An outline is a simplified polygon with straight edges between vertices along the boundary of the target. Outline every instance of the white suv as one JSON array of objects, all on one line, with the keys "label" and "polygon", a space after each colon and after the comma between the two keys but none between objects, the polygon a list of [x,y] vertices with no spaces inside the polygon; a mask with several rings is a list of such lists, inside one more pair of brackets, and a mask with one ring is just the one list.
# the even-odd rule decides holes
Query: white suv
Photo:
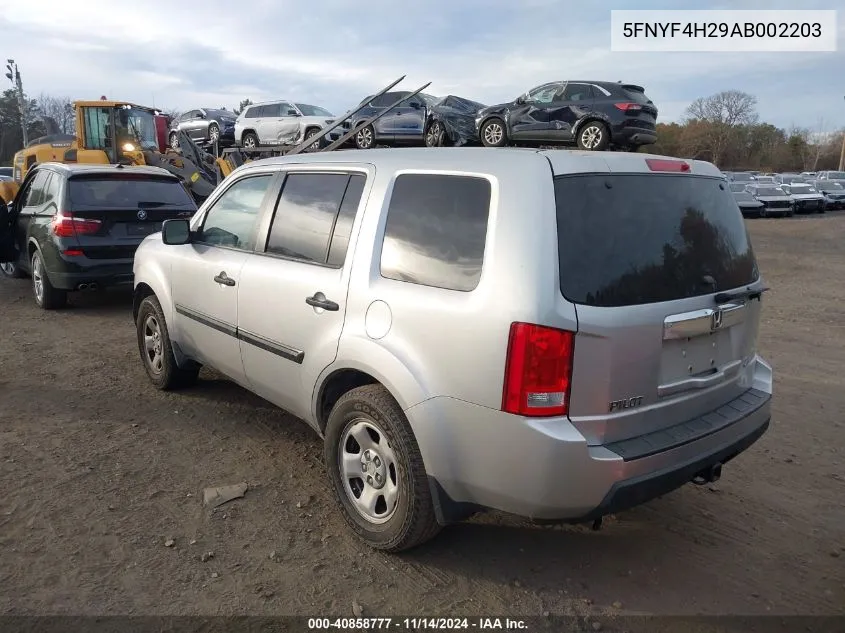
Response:
[{"label": "white suv", "polygon": [[256,161],[236,169],[190,220],[168,220],[161,234],[146,239],[136,253],[134,313],[141,359],[152,383],[163,390],[195,381],[202,363],[306,421],[322,437],[329,480],[351,530],[374,547],[394,552],[432,537],[441,526],[488,507],[540,520],[593,521],[686,484],[715,481],[723,465],[755,442],[769,426],[772,370],[755,351],[764,290],[741,213],[721,173],[709,163],[626,153],[477,148],[417,148],[317,153]]},{"label": "white suv", "polygon": [[[245,108],[237,118],[234,131],[236,144],[246,149],[253,149],[261,146],[296,145],[309,138],[316,136],[320,129],[334,122],[335,116],[330,112],[320,107],[307,104],[282,100],[251,105]],[[340,137],[342,130],[338,128],[326,135],[323,141],[330,142]],[[315,147],[319,145],[316,137]]]}]

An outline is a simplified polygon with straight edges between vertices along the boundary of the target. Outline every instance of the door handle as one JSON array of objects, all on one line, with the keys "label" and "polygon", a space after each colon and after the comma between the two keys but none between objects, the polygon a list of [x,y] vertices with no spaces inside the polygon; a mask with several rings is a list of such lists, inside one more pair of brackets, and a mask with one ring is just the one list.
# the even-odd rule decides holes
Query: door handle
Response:
[{"label": "door handle", "polygon": [[312,307],[321,308],[328,311],[339,311],[339,305],[335,302],[328,300],[322,292],[318,292],[310,297],[306,297],[305,302]]},{"label": "door handle", "polygon": [[225,271],[221,271],[220,273],[213,278],[216,283],[228,286],[235,286],[236,284],[234,279],[228,277]]}]

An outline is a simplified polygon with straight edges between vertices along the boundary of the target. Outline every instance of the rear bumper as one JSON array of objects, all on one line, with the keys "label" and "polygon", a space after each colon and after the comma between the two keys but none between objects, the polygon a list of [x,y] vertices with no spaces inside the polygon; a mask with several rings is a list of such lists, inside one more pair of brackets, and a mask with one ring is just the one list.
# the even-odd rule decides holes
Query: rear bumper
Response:
[{"label": "rear bumper", "polygon": [[654,144],[657,140],[657,133],[652,129],[629,126],[618,126],[617,128],[611,131],[612,143],[619,145],[641,145]]},{"label": "rear bumper", "polygon": [[100,288],[123,286],[131,288],[133,280],[133,260],[108,260],[98,261],[90,259],[86,261],[91,265],[82,265],[75,263],[73,271],[65,270],[48,271],[47,275],[51,283],[55,288],[65,290],[78,290],[83,285],[95,284]]},{"label": "rear bumper", "polygon": [[750,370],[749,391],[709,414],[650,435],[606,445],[590,445],[566,418],[534,419],[518,417],[448,397],[433,398],[406,410],[419,444],[436,499],[438,518],[444,524],[461,518],[471,510],[490,508],[538,520],[580,521],[627,509],[677,488],[716,464],[723,464],[746,449],[765,433],[770,421],[771,368],[759,358]]}]

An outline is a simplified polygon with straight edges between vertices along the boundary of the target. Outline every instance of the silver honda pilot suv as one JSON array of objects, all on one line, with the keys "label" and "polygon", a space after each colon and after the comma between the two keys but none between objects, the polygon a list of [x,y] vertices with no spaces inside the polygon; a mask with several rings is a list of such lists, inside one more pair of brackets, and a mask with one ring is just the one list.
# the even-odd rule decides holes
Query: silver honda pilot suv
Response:
[{"label": "silver honda pilot suv", "polygon": [[345,519],[355,533],[374,548],[399,552],[433,537],[442,526],[488,508],[545,521],[591,522],[692,482],[717,480],[723,465],[754,443],[769,427],[772,371],[755,350],[764,288],[740,212],[721,173],[711,164],[642,154],[478,148],[409,148],[296,155],[247,163],[233,172],[190,220],[167,220],[161,233],[145,239],[134,258],[135,317],[140,355],[151,382],[161,390],[189,385],[204,364],[307,422],[324,440],[326,470]]}]

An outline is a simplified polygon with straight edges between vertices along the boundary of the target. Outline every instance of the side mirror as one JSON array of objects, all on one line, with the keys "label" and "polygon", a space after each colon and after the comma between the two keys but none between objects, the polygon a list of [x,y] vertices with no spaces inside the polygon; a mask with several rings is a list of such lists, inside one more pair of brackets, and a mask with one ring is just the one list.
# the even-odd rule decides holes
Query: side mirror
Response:
[{"label": "side mirror", "polygon": [[415,101],[409,103],[409,106],[414,109],[419,109],[422,107],[420,103]]},{"label": "side mirror", "polygon": [[525,95],[520,95],[522,96],[517,97],[516,101],[515,101],[517,105],[522,105],[526,103],[526,99]]},{"label": "side mirror", "polygon": [[203,113],[199,112],[195,115],[195,118],[202,119],[206,118],[205,117],[205,115]]},{"label": "side mirror", "polygon": [[287,112],[287,115],[290,116],[300,116],[298,112],[297,111],[293,109],[289,109]]},{"label": "side mirror", "polygon": [[162,225],[162,240],[165,245],[182,245],[191,242],[190,225],[188,219],[170,219],[164,221]]}]

